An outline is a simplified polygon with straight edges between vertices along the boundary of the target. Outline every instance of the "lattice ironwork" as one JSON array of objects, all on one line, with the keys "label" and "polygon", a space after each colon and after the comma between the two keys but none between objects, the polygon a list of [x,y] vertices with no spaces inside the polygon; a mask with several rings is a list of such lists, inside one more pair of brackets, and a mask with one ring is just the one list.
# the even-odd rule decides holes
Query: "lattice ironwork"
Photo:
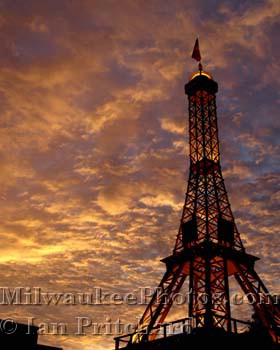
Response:
[{"label": "lattice ironwork", "polygon": [[269,292],[260,278],[257,274],[254,269],[244,266],[240,264],[236,264],[237,270],[235,277],[245,294],[248,298],[250,302],[254,307],[256,313],[259,319],[263,325],[269,332],[275,343],[279,343],[280,329],[280,311],[279,306],[275,304],[275,302]]},{"label": "lattice ironwork", "polygon": [[274,305],[272,298],[254,269],[254,262],[258,259],[246,253],[234,220],[221,171],[215,95],[218,89],[217,83],[208,75],[201,71],[185,85],[185,91],[189,100],[189,133],[190,155],[190,170],[186,196],[179,230],[172,255],[163,260],[166,264],[167,270],[141,319],[137,330],[131,339],[131,343],[139,343],[153,340],[156,336],[160,325],[164,320],[172,305],[175,294],[179,292],[187,276],[189,276],[189,317],[193,317],[196,322],[196,327],[203,327],[209,329],[220,328],[231,333],[232,320],[230,308],[229,285],[229,276],[234,275],[244,292],[254,299],[253,305],[260,320],[276,343],[278,339],[278,333],[280,325],[280,309]]},{"label": "lattice ironwork", "polygon": [[185,85],[189,100],[189,133],[190,155],[190,171],[187,192],[180,226],[174,250],[174,255],[184,249],[183,240],[183,224],[189,221],[195,214],[198,224],[198,238],[191,244],[196,244],[208,240],[219,243],[218,226],[218,219],[221,217],[233,224],[234,232],[234,237],[228,244],[232,243],[235,249],[244,250],[237,227],[236,227],[224,183],[221,170],[216,109],[216,103],[215,94],[218,88],[217,83],[201,74]]}]

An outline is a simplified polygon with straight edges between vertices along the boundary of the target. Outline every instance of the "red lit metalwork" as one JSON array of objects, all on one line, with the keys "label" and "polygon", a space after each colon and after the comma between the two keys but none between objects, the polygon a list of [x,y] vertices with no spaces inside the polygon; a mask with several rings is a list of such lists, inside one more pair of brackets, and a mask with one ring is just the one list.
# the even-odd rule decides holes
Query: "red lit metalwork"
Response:
[{"label": "red lit metalwork", "polygon": [[[172,255],[162,260],[166,263],[167,270],[155,293],[141,318],[138,329],[131,339],[131,345],[155,340],[159,327],[164,321],[172,305],[173,295],[179,292],[187,276],[189,276],[189,317],[194,318],[197,328],[214,329],[220,328],[230,333],[233,331],[232,326],[229,286],[229,277],[234,276],[244,292],[250,295],[257,316],[276,344],[277,343],[280,323],[280,313],[279,308],[275,306],[272,298],[254,269],[254,262],[259,259],[246,253],[234,220],[221,171],[215,94],[218,90],[218,85],[209,74],[204,74],[200,69],[200,74],[194,74],[191,79],[185,86],[185,91],[188,96],[189,104],[189,122],[190,170],[187,191],[180,225],[174,249]],[[265,302],[260,302],[260,295],[265,295]],[[205,295],[207,299],[203,301],[200,295]]]}]

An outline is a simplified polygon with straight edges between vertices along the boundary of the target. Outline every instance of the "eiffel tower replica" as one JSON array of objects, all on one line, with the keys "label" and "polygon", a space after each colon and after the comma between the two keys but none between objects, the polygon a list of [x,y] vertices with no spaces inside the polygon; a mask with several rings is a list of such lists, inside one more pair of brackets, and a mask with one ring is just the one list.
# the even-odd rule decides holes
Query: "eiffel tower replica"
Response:
[{"label": "eiffel tower replica", "polygon": [[[166,265],[166,271],[159,285],[149,303],[134,333],[116,338],[116,349],[182,349],[191,346],[205,349],[205,340],[209,348],[213,346],[217,349],[223,349],[229,345],[238,346],[242,349],[246,347],[266,350],[279,348],[280,309],[253,267],[258,258],[246,253],[233,217],[221,170],[215,94],[218,90],[218,85],[210,74],[204,71],[200,62],[201,58],[197,39],[192,57],[199,61],[198,71],[191,76],[189,81],[185,86],[185,92],[188,97],[190,162],[190,169],[186,196],[180,225],[172,255],[162,260]],[[244,326],[246,322],[237,320],[231,317],[231,311],[229,279],[232,275],[253,307],[258,326],[257,330],[240,333],[238,323]],[[189,317],[169,323],[163,323],[177,295],[180,291],[187,277],[189,278],[189,299],[188,303]],[[168,334],[168,329],[176,324],[182,324],[181,333]]]}]

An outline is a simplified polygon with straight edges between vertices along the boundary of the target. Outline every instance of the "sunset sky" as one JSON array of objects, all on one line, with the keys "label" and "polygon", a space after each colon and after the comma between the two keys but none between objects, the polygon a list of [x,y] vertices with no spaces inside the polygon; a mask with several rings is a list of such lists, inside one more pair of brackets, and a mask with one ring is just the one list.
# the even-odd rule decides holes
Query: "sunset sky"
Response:
[{"label": "sunset sky", "polygon": [[[279,129],[280,85],[280,0],[235,1],[207,0],[0,0],[0,168],[1,194],[0,245],[0,287],[41,287],[43,292],[90,292],[99,287],[105,292],[136,293],[141,286],[156,287],[166,269],[159,260],[172,252],[183,206],[189,168],[188,150],[187,99],[184,93],[184,85],[198,66],[190,57],[195,39],[199,36],[203,66],[219,84],[217,100],[222,169],[233,212],[247,252],[262,258],[256,265],[256,269],[272,293],[279,293]],[[66,350],[103,350],[113,348],[112,336],[88,334],[84,336],[75,336],[75,316],[88,316],[95,322],[106,322],[107,318],[134,323],[144,310],[144,306],[115,305],[83,306],[1,306],[0,318],[11,316],[26,324],[26,317],[35,316],[35,322],[65,322],[69,327],[69,336],[40,336],[40,343],[62,346]],[[185,310],[179,311],[183,318]]]}]

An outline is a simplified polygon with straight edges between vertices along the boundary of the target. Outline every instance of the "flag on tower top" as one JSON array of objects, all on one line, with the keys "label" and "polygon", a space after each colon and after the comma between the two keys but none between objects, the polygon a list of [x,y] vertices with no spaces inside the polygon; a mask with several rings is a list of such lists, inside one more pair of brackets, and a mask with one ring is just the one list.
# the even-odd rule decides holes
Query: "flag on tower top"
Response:
[{"label": "flag on tower top", "polygon": [[198,37],[195,42],[194,49],[193,48],[192,56],[191,57],[196,60],[199,61],[201,61],[201,57],[199,48],[199,44]]}]

